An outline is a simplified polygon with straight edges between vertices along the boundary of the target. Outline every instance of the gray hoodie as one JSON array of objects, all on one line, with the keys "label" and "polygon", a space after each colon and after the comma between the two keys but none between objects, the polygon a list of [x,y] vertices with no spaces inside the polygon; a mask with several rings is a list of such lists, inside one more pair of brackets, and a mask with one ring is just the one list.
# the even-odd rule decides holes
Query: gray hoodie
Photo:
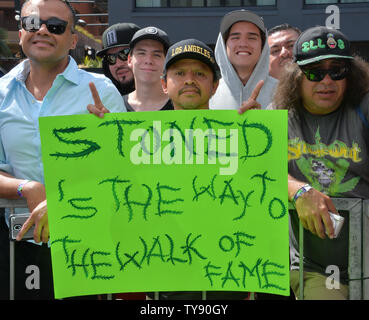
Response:
[{"label": "gray hoodie", "polygon": [[257,99],[260,104],[262,109],[265,109],[271,102],[274,91],[278,81],[269,75],[269,54],[270,50],[267,40],[265,44],[258,62],[245,87],[239,78],[237,73],[228,58],[224,41],[221,33],[219,33],[215,49],[215,56],[221,70],[222,78],[220,79],[219,86],[216,92],[210,100],[209,105],[210,109],[219,109],[223,110],[232,109],[239,109],[242,103],[249,98],[256,85],[260,80],[264,80],[264,84]]}]

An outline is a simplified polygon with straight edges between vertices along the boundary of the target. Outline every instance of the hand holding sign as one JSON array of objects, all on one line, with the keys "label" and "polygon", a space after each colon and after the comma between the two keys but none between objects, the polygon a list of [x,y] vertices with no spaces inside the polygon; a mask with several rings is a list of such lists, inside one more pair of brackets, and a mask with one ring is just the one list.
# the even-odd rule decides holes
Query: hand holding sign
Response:
[{"label": "hand holding sign", "polygon": [[91,113],[92,113],[101,118],[103,118],[104,114],[104,113],[108,113],[111,112],[107,109],[105,107],[101,101],[97,90],[96,87],[93,82],[90,82],[89,85],[90,89],[94,102],[94,104],[89,104],[87,107],[88,111]]},{"label": "hand holding sign", "polygon": [[260,91],[264,84],[264,81],[262,80],[258,82],[256,86],[248,100],[243,102],[239,110],[238,111],[239,114],[242,114],[248,110],[255,109],[259,109],[262,107],[261,106],[256,100],[260,92]]},{"label": "hand holding sign", "polygon": [[[43,159],[51,235],[50,241],[55,293],[55,298],[119,292],[184,291],[251,291],[289,294],[289,271],[287,177],[287,112],[283,110],[272,110],[263,113],[251,112],[246,119],[238,119],[235,110],[195,110],[178,114],[174,112],[160,113],[160,120],[157,112],[117,113],[105,116],[104,122],[94,116],[84,115],[40,117],[40,126]],[[87,152],[92,145],[94,152]]]}]

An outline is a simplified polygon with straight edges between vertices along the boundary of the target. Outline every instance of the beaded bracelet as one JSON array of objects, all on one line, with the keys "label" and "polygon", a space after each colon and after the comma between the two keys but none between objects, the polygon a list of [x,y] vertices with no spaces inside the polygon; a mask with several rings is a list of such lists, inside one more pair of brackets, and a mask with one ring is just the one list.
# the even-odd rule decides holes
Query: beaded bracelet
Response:
[{"label": "beaded bracelet", "polygon": [[28,183],[29,182],[31,181],[29,180],[24,180],[18,185],[17,189],[17,193],[19,197],[23,197],[23,193],[22,192],[24,185]]},{"label": "beaded bracelet", "polygon": [[313,187],[308,184],[307,184],[303,186],[299,189],[297,191],[294,196],[292,200],[292,204],[293,202],[294,206],[298,198],[302,196],[303,194],[307,192],[311,189],[313,189],[311,188]]}]

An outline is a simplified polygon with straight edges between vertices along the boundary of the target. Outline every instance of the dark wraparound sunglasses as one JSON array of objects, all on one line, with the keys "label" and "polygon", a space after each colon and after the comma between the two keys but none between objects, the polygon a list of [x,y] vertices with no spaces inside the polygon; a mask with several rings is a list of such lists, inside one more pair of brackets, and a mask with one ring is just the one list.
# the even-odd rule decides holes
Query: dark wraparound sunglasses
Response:
[{"label": "dark wraparound sunglasses", "polygon": [[329,69],[311,69],[303,68],[301,69],[304,74],[309,81],[318,82],[322,81],[325,77],[328,74],[332,80],[336,81],[345,79],[347,77],[349,70],[348,66],[344,65],[346,66],[339,66],[333,67]]},{"label": "dark wraparound sunglasses", "polygon": [[109,65],[115,65],[118,57],[121,61],[127,61],[129,52],[131,50],[128,48],[126,48],[116,53],[106,55],[106,59]]},{"label": "dark wraparound sunglasses", "polygon": [[47,29],[50,33],[60,35],[64,33],[66,29],[68,22],[55,17],[50,18],[46,20],[42,20],[37,16],[23,16],[25,17],[21,17],[21,25],[23,29],[29,32],[35,32],[39,31],[42,25],[45,24],[47,28]]}]

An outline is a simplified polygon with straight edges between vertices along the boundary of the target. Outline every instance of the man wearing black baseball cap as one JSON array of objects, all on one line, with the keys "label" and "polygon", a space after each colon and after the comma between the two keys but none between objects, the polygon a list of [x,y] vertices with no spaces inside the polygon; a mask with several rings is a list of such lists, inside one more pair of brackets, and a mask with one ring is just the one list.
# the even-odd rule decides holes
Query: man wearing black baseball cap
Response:
[{"label": "man wearing black baseball cap", "polygon": [[165,31],[153,26],[149,26],[138,30],[133,36],[130,42],[130,52],[128,58],[128,65],[133,71],[135,82],[135,90],[127,95],[123,96],[123,98],[127,111],[158,111],[173,110],[173,105],[165,92],[164,94],[161,84],[161,77],[166,54],[170,44],[169,37]]},{"label": "man wearing black baseball cap", "polygon": [[[353,57],[350,52],[350,42],[344,34],[336,30],[318,26],[304,31],[297,40],[294,46],[294,62],[286,67],[286,72],[280,80],[273,103],[275,107],[289,110],[288,143],[289,152],[288,165],[289,176],[288,187],[288,197],[295,207],[298,214],[291,214],[291,287],[298,297],[300,288],[299,277],[299,249],[297,244],[299,223],[306,229],[304,233],[304,299],[329,299],[340,300],[348,298],[348,223],[347,219],[337,240],[331,213],[338,214],[336,207],[330,197],[356,198],[367,199],[369,194],[369,143],[369,64],[357,56]],[[336,272],[331,275],[332,266],[336,267]],[[346,218],[348,213],[342,213]]]},{"label": "man wearing black baseball cap", "polygon": [[134,90],[134,77],[132,71],[128,66],[127,59],[129,51],[129,44],[135,32],[140,29],[136,24],[130,23],[117,23],[105,30],[102,37],[103,47],[101,51],[97,52],[97,56],[104,58],[102,63],[105,76],[111,79],[114,85],[115,85],[122,95],[128,94]]},{"label": "man wearing black baseball cap", "polygon": [[[133,36],[129,45],[130,51],[128,55],[128,65],[134,74],[135,90],[130,93],[123,96],[124,104],[128,112],[141,111],[160,111],[173,110],[173,105],[167,94],[163,90],[161,82],[161,76],[163,71],[166,54],[170,45],[169,37],[166,32],[154,26],[139,29]],[[110,111],[103,106],[90,105],[88,108],[89,112],[101,117]]]},{"label": "man wearing black baseball cap", "polygon": [[209,109],[209,98],[215,93],[221,77],[220,73],[220,69],[216,61],[212,49],[202,42],[195,39],[188,39],[179,42],[170,47],[166,57],[162,81],[163,90],[167,93],[173,104],[175,110]]},{"label": "man wearing black baseball cap", "polygon": [[210,101],[210,109],[240,109],[241,105],[250,98],[254,89],[263,81],[263,85],[260,91],[258,98],[261,108],[265,108],[270,104],[277,80],[269,76],[269,46],[266,40],[267,36],[267,32],[262,18],[256,14],[250,11],[241,9],[229,12],[225,15],[221,21],[219,33],[215,48],[215,53],[216,59],[221,69],[222,77],[217,91]]}]

